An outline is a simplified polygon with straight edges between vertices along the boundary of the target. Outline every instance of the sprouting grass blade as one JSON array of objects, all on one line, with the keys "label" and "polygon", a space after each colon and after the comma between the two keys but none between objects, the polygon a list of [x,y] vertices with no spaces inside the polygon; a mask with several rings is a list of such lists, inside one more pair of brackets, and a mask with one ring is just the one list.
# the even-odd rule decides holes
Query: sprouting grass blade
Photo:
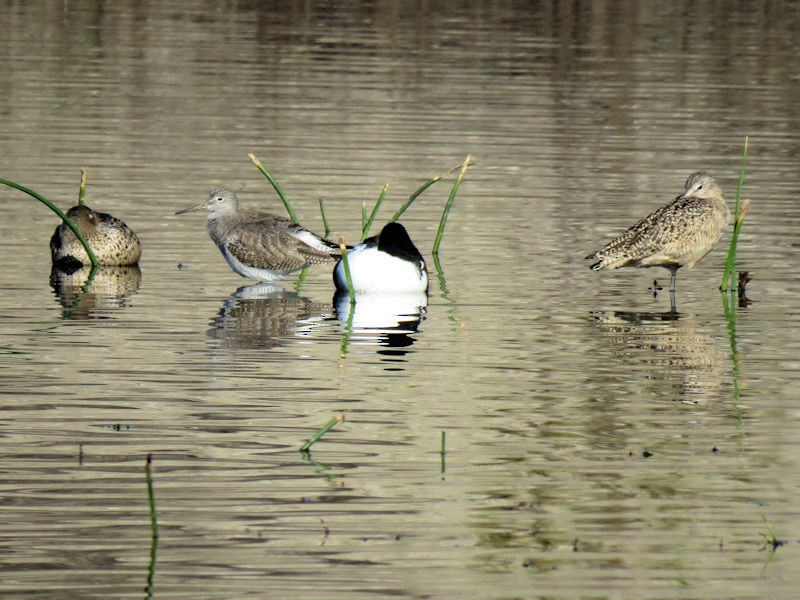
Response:
[{"label": "sprouting grass blade", "polygon": [[4,179],[0,179],[0,183],[17,189],[35,198],[47,206],[61,218],[70,228],[82,244],[94,268],[99,267],[99,262],[87,241],[83,235],[71,219],[68,218],[64,212],[49,200],[36,192],[22,185]]},{"label": "sprouting grass blade", "polygon": [[[379,197],[369,216],[363,224],[361,240],[362,242],[367,236],[376,216],[379,209],[384,200],[389,188],[389,183],[385,184]],[[362,221],[363,219],[363,212],[362,214]]]},{"label": "sprouting grass blade", "polygon": [[296,223],[299,221],[294,211],[283,190],[277,181],[256,157],[253,153],[249,153],[248,157],[259,170],[267,179],[273,187],[283,203],[292,221]]},{"label": "sprouting grass blade", "polygon": [[83,205],[87,182],[88,171],[88,167],[81,167],[80,170],[81,175],[79,187],[78,200],[78,205]]},{"label": "sprouting grass blade", "polygon": [[731,291],[734,287],[731,282],[735,276],[736,266],[736,250],[739,234],[746,209],[745,206],[740,210],[743,185],[746,170],[749,142],[749,136],[745,137],[742,161],[739,174],[734,214],[736,219],[727,258],[724,272],[720,288],[724,292]]},{"label": "sprouting grass blade", "polygon": [[330,234],[330,229],[325,210],[324,205],[324,201],[320,196],[319,201],[319,206],[322,220],[324,229],[324,237],[328,237]]},{"label": "sprouting grass blade", "polygon": [[151,524],[151,531],[152,539],[158,539],[158,525],[152,474],[152,455],[148,453],[146,460],[145,470],[150,518]]},{"label": "sprouting grass blade", "polygon": [[400,217],[413,203],[422,193],[435,183],[439,181],[454,171],[463,167],[463,164],[459,164],[435,176],[426,182],[412,194],[409,198],[391,218],[389,222],[396,222]]},{"label": "sprouting grass blade", "polygon": [[344,413],[340,413],[332,418],[318,431],[306,442],[300,447],[300,452],[305,453],[309,452],[310,447],[335,426],[345,419]]},{"label": "sprouting grass blade", "polygon": [[433,247],[432,253],[435,255],[438,253],[448,216],[453,204],[458,190],[469,165],[472,164],[470,155],[468,155],[462,166],[461,170],[452,188],[441,217],[439,226]]},{"label": "sprouting grass blade", "polygon": [[356,298],[351,275],[348,258],[348,252],[344,237],[339,237],[339,245],[341,253],[341,260],[345,275],[348,288],[350,303],[354,305]]}]

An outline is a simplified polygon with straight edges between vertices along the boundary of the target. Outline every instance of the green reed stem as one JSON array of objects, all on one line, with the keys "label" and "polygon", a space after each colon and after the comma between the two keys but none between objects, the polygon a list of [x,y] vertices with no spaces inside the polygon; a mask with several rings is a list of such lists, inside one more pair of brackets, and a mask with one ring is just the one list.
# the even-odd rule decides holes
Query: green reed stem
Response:
[{"label": "green reed stem", "polygon": [[158,528],[151,469],[152,455],[147,455],[145,470],[148,493],[149,506],[151,525],[151,537],[150,558],[148,566],[148,571],[145,589],[146,594],[145,599],[153,598],[153,587],[156,559],[158,540]]},{"label": "green reed stem", "polygon": [[344,421],[345,418],[344,413],[340,413],[332,418],[300,448],[300,452],[304,453],[308,453],[311,446],[335,426],[340,422]]},{"label": "green reed stem", "polygon": [[81,176],[79,188],[78,199],[78,205],[81,206],[84,204],[84,199],[86,188],[87,183],[88,167],[81,167],[80,170]]},{"label": "green reed stem", "polygon": [[362,203],[361,212],[361,222],[362,232],[366,226],[367,217],[367,213],[366,204],[365,202]]},{"label": "green reed stem", "polygon": [[272,175],[256,157],[253,153],[249,153],[248,157],[267,179],[273,187],[283,203],[292,221],[298,223],[299,221],[294,211],[283,190],[276,180]]},{"label": "green reed stem", "polygon": [[442,179],[457,169],[462,168],[462,163],[435,176],[426,182],[412,194],[409,198],[391,218],[389,222],[396,222],[399,218],[423,192],[435,183]]},{"label": "green reed stem", "polygon": [[82,244],[94,268],[100,266],[99,262],[87,241],[75,224],[67,217],[65,213],[52,202],[31,189],[16,183],[4,179],[0,179],[0,183],[17,189],[35,198],[47,206],[61,218],[70,228]]},{"label": "green reed stem", "polygon": [[363,224],[361,240],[362,242],[367,236],[379,209],[384,200],[389,188],[389,183],[385,184],[379,197],[369,216]]},{"label": "green reed stem", "polygon": [[448,216],[453,204],[458,190],[461,184],[463,178],[471,162],[471,156],[468,155],[462,166],[461,170],[451,190],[450,194],[443,211],[432,251],[434,256],[438,254],[446,223]]},{"label": "green reed stem", "polygon": [[159,536],[158,531],[158,526],[154,492],[153,485],[152,471],[151,467],[152,463],[152,455],[148,453],[146,461],[145,470],[149,507],[152,539],[157,540]]},{"label": "green reed stem", "polygon": [[725,292],[731,291],[735,288],[731,283],[733,277],[735,277],[736,265],[736,249],[739,235],[746,210],[744,205],[740,211],[742,190],[748,156],[749,136],[745,137],[742,161],[739,174],[734,215],[735,215],[735,223],[720,289]]},{"label": "green reed stem", "polygon": [[322,198],[319,198],[319,206],[321,214],[323,224],[324,228],[324,237],[327,238],[330,233],[330,229],[325,210],[324,206],[324,202]]},{"label": "green reed stem", "polygon": [[442,430],[441,435],[440,455],[441,461],[441,473],[444,473],[446,469],[446,432]]},{"label": "green reed stem", "polygon": [[341,252],[341,260],[343,268],[345,272],[346,281],[348,288],[349,297],[351,305],[355,303],[356,298],[347,256],[348,252],[344,237],[339,237],[339,244]]}]

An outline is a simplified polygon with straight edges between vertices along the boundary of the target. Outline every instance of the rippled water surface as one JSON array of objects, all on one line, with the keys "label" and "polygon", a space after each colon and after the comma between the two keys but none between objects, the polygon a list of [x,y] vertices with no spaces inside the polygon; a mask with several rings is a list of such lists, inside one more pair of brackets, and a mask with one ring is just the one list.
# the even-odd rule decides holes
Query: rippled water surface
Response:
[{"label": "rippled water surface", "polygon": [[[332,598],[787,598],[796,595],[800,415],[795,387],[800,351],[797,253],[800,139],[800,11],[794,3],[463,2],[459,3],[4,2],[0,42],[0,120],[4,137],[0,176],[31,187],[66,208],[75,202],[80,166],[89,167],[87,204],[125,219],[145,245],[139,269],[105,269],[87,285],[86,272],[51,278],[48,240],[59,219],[17,189],[0,188],[0,374],[0,516],[0,595],[31,598]],[[285,279],[280,289],[256,288],[230,270],[206,234],[202,214],[173,215],[203,200],[215,184],[236,189],[243,203],[280,213],[284,208],[246,155],[253,152],[278,178],[306,227],[322,231],[317,199],[323,198],[334,236],[358,239],[363,203],[371,208],[386,182],[390,188],[378,221],[385,220],[428,178],[473,157],[447,225],[438,264],[430,253],[454,174],[430,188],[401,219],[430,263],[431,286],[427,309],[399,322],[381,306],[337,304],[328,265]],[[739,246],[739,269],[751,272],[750,306],[726,305],[717,290],[730,235],[694,269],[678,273],[678,314],[670,313],[664,269],[591,273],[582,257],[682,190],[687,174],[702,168],[714,172],[732,205],[745,135],[751,136],[744,195],[752,201]],[[144,464],[151,453],[160,538],[152,545]],[[341,412],[345,418],[304,456],[298,447]]]}]

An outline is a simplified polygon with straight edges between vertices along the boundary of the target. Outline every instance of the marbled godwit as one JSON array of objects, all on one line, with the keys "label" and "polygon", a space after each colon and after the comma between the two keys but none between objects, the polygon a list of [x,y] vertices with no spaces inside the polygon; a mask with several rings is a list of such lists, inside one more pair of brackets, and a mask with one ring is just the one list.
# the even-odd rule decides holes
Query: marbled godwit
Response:
[{"label": "marbled godwit", "polygon": [[[121,220],[109,214],[93,210],[84,204],[70,208],[66,214],[74,223],[88,242],[101,266],[129,266],[138,264],[141,254],[141,244],[135,233]],[[50,241],[50,247],[53,264],[60,268],[79,268],[83,265],[92,264],[85,250],[75,234],[63,221],[56,229]]]},{"label": "marbled godwit", "polygon": [[586,259],[600,259],[590,267],[594,270],[613,269],[626,266],[641,267],[661,266],[667,268],[671,274],[670,292],[674,302],[677,270],[682,267],[690,268],[708,253],[719,240],[730,219],[730,213],[720,188],[715,180],[708,172],[699,171],[690,175],[685,184],[685,191],[669,204],[660,208],[641,220],[596,252],[588,255]]},{"label": "marbled godwit", "polygon": [[[378,293],[418,293],[427,291],[428,277],[425,261],[401,224],[393,222],[385,225],[379,235],[368,238],[348,252],[347,256],[354,292],[363,294]],[[337,289],[348,290],[343,264],[340,260],[334,270],[334,282]]]},{"label": "marbled godwit", "polygon": [[238,197],[230,190],[218,188],[212,191],[207,201],[197,206],[179,211],[174,214],[182,214],[203,209],[208,209],[207,228],[210,236],[232,269],[241,276],[269,283],[308,265],[335,261],[341,256],[338,246],[320,237],[288,219],[253,209],[239,209]]}]

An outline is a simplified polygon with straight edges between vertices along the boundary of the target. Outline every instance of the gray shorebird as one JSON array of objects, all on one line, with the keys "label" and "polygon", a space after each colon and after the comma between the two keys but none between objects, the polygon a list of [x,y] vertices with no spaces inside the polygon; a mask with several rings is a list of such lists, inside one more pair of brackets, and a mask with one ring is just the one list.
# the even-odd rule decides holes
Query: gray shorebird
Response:
[{"label": "gray shorebird", "polygon": [[697,171],[689,176],[685,184],[685,191],[669,204],[658,209],[632,226],[598,251],[588,255],[585,259],[600,259],[590,267],[594,270],[613,269],[626,266],[641,267],[659,266],[667,268],[671,272],[670,293],[674,303],[677,270],[682,267],[690,268],[707,254],[719,240],[731,217],[721,190],[716,181],[707,171]]},{"label": "gray shorebird", "polygon": [[[134,232],[121,220],[109,214],[93,210],[84,204],[69,209],[66,214],[74,223],[88,242],[101,266],[128,266],[137,265],[142,253],[140,241]],[[78,238],[63,221],[55,230],[50,242],[51,255],[53,264],[60,268],[72,269],[91,264],[90,260]]]},{"label": "gray shorebird", "polygon": [[197,206],[179,211],[174,214],[182,214],[203,209],[208,209],[207,227],[210,237],[218,247],[231,268],[241,276],[268,283],[309,265],[335,261],[340,258],[339,246],[317,235],[288,219],[253,209],[239,209],[239,200],[233,191],[217,187],[211,193],[208,200]]}]

